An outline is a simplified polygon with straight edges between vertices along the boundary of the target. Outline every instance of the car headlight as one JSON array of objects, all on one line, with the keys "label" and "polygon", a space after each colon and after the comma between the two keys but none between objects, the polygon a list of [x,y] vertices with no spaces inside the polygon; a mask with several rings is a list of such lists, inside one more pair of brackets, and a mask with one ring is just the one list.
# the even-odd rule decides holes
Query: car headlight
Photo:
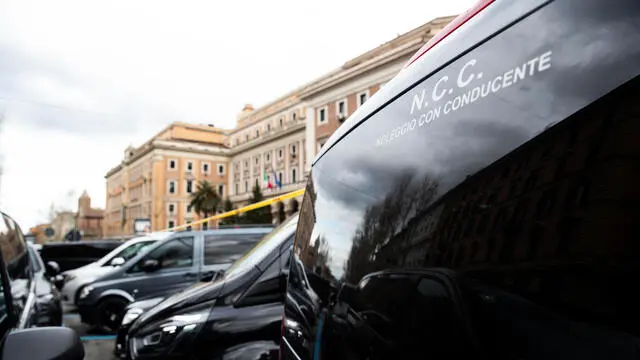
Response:
[{"label": "car headlight", "polygon": [[130,308],[125,314],[122,320],[122,326],[125,326],[131,323],[137,319],[144,311],[142,309],[138,308]]},{"label": "car headlight", "polygon": [[90,295],[90,293],[95,289],[91,286],[85,286],[81,291],[79,295],[79,299],[81,300],[84,299]]},{"label": "car headlight", "polygon": [[139,333],[132,336],[130,344],[130,349],[134,358],[140,354],[149,355],[157,355],[170,353],[174,355],[179,354],[186,350],[200,328],[206,321],[209,315],[211,307],[207,306],[193,311],[175,315],[163,320],[158,321],[142,329]]}]

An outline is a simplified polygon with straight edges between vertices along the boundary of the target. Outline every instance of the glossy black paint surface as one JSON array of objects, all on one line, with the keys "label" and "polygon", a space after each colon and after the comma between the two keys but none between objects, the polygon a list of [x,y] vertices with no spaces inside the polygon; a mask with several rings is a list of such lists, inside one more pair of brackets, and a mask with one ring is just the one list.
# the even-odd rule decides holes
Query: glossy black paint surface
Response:
[{"label": "glossy black paint surface", "polygon": [[[301,209],[294,251],[304,275],[290,276],[282,352],[283,359],[403,359],[407,358],[605,359],[637,357],[640,332],[640,298],[633,284],[640,274],[638,237],[640,218],[640,108],[637,103],[640,93],[640,2],[634,1],[565,0],[547,3],[497,1],[463,30],[463,34],[485,34],[481,40],[469,43],[470,37],[452,38],[405,70],[336,133],[314,164]],[[498,32],[484,31],[497,23],[512,24]]]},{"label": "glossy black paint surface", "polygon": [[92,241],[67,242],[44,244],[40,250],[40,254],[45,262],[54,261],[59,264],[61,271],[71,270],[89,264],[98,260],[122,244],[122,241],[116,241],[94,240]]},{"label": "glossy black paint surface", "polygon": [[[119,333],[118,342],[122,346],[115,352],[124,358],[131,357],[138,359],[257,359],[277,359],[286,281],[297,217],[276,229],[244,258],[250,266],[234,266],[220,279],[210,283],[199,284],[168,298],[147,310],[123,332]],[[205,314],[203,320],[180,324],[174,338],[159,346],[138,346],[148,338],[180,317],[192,317],[198,313]],[[193,326],[192,331],[185,331],[187,325]],[[143,300],[139,308],[146,307]],[[135,302],[128,307],[137,307]],[[132,353],[132,347],[136,347],[136,351]]]}]

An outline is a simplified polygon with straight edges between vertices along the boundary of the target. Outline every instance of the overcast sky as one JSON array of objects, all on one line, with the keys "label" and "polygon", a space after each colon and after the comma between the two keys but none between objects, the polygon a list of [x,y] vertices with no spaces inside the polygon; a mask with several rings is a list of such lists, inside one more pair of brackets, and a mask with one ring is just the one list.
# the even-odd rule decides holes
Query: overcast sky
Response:
[{"label": "overcast sky", "polygon": [[246,102],[259,106],[339,66],[349,59],[436,17],[458,14],[474,4],[474,0],[449,0],[421,2],[402,0],[379,3],[364,0],[282,1],[202,1],[118,0],[102,1],[80,0],[1,0],[0,5],[0,113],[4,113],[0,143],[3,173],[0,183],[0,207],[16,219],[26,232],[33,225],[47,220],[50,204],[76,211],[76,199],[85,188],[91,196],[94,206],[103,207],[105,202],[105,172],[120,162],[126,145],[138,145],[172,121],[214,124],[226,128],[234,127],[236,115]]}]

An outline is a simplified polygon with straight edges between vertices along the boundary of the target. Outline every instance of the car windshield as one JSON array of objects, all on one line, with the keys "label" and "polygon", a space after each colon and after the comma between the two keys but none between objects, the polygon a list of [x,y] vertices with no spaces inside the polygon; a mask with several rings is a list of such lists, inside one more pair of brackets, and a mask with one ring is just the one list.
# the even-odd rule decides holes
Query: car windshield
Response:
[{"label": "car windshield", "polygon": [[114,258],[119,257],[123,258],[126,262],[127,261],[137,255],[141,250],[154,243],[156,241],[154,240],[150,240],[148,241],[140,242],[132,245],[126,248],[116,255]]},{"label": "car windshield", "polygon": [[242,257],[232,264],[225,273],[224,277],[225,279],[236,276],[247,271],[257,264],[267,256],[285,240],[294,233],[298,222],[298,216],[296,215],[284,222],[264,237],[258,244]]},{"label": "car windshield", "polygon": [[149,237],[147,237],[149,241],[146,241],[134,244],[131,244],[130,241],[144,238],[146,237],[135,238],[119,246],[100,259],[98,262],[101,266],[110,264],[113,259],[117,257],[123,257],[126,261],[138,254],[141,250],[149,245],[154,243],[159,240],[162,240],[168,237],[173,233],[170,232],[166,232],[162,233],[157,233]]}]

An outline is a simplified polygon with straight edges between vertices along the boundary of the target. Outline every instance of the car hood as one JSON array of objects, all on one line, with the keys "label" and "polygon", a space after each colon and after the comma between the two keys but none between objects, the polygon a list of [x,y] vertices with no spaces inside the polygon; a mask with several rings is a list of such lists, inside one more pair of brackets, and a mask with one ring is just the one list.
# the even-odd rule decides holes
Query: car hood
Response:
[{"label": "car hood", "polygon": [[[204,301],[215,299],[220,293],[224,285],[224,281],[209,283],[200,283],[192,286],[161,301],[140,316],[131,327],[132,332],[148,323],[160,318],[164,318],[170,314],[180,310],[200,303]],[[150,298],[148,301],[154,300]]]},{"label": "car hood", "polygon": [[154,307],[167,298],[163,297],[154,297],[152,298],[142,299],[134,302],[128,305],[126,309],[127,310],[135,308],[143,310],[145,312]]}]

